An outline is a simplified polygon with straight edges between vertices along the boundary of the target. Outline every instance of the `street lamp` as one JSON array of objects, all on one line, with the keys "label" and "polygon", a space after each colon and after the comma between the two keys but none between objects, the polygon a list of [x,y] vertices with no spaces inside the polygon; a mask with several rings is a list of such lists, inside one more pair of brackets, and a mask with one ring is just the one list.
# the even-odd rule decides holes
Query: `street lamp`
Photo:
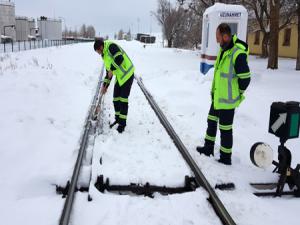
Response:
[{"label": "street lamp", "polygon": [[153,14],[154,13],[150,12],[150,37],[152,33],[152,18]]},{"label": "street lamp", "polygon": [[59,17],[59,19],[63,20],[65,28],[64,31],[64,35],[65,37],[64,38],[66,39],[66,34],[67,36],[66,31],[67,31],[66,20],[64,17]]},{"label": "street lamp", "polygon": [[138,34],[139,32],[139,28],[140,18],[137,18],[138,30]]}]

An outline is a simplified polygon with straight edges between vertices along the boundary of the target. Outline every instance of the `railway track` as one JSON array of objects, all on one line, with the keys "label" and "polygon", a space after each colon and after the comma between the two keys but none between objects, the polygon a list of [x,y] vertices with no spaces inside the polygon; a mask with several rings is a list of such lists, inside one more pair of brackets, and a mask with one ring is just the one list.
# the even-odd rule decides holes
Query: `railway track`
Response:
[{"label": "railway track", "polygon": [[[82,136],[81,134],[80,146],[76,162],[74,168],[71,180],[68,184],[68,190],[65,202],[62,213],[60,218],[59,225],[68,225],[72,211],[73,203],[77,186],[77,183],[81,168],[83,160],[87,147],[89,136],[92,132],[95,132],[95,126],[93,126],[94,121],[97,116],[100,112],[99,108],[102,99],[102,95],[100,93],[100,88],[102,83],[102,79],[104,71],[104,66],[103,64],[96,89],[96,92],[93,99],[85,121],[84,130]],[[96,120],[96,124],[97,122],[99,120]]]},{"label": "railway track", "polygon": [[135,77],[139,86],[141,89],[152,108],[169,135],[185,160],[193,172],[195,176],[196,181],[198,185],[203,187],[208,192],[209,196],[208,200],[211,204],[223,224],[228,225],[234,225],[236,224],[217,195],[216,193],[207,180],[196,163],[193,159],[175,131],[157,104],[152,96],[146,88],[142,82],[141,78]]},{"label": "railway track", "polygon": [[[216,214],[224,225],[234,225],[236,224],[217,195],[214,189],[210,184],[195,162],[169,122],[157,104],[152,96],[146,88],[143,83],[141,79],[136,76],[134,76],[139,86],[156,115],[167,132],[184,159],[194,174],[197,185],[203,187],[207,191],[209,196],[207,200],[209,201],[216,213]],[[92,120],[96,118],[99,114],[101,110],[99,109],[102,97],[99,92],[101,85],[101,79],[103,74],[104,68],[102,69],[99,82],[97,86],[97,90],[89,111],[81,140],[81,142],[77,160],[74,169],[67,196],[63,210],[60,220],[60,225],[67,225],[69,224],[76,187],[84,153],[86,149],[89,135],[94,126]],[[96,121],[100,121],[97,118]]]}]

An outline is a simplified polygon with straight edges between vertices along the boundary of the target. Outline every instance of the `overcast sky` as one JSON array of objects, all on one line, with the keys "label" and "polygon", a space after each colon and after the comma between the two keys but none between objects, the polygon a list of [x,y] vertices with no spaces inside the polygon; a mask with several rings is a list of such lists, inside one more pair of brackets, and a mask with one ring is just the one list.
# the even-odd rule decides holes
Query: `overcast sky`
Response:
[{"label": "overcast sky", "polygon": [[[24,16],[36,18],[41,16],[45,16],[50,18],[57,17],[55,18],[61,17],[65,18],[66,25],[74,30],[76,27],[79,31],[81,25],[84,23],[87,25],[93,25],[96,30],[96,34],[103,36],[107,34],[111,35],[120,30],[121,28],[127,32],[131,28],[132,33],[143,32],[160,32],[161,29],[155,18],[150,16],[150,11],[156,11],[157,7],[157,0],[87,0],[83,1],[73,0],[15,0],[16,16]],[[171,0],[173,3],[175,0]]]}]

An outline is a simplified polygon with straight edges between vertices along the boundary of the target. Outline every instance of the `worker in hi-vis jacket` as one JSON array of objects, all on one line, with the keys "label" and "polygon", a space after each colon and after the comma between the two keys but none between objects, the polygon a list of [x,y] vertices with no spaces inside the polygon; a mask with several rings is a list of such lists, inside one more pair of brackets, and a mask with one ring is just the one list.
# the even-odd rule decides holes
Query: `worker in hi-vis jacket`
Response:
[{"label": "worker in hi-vis jacket", "polygon": [[214,66],[214,77],[211,90],[211,101],[212,101],[207,120],[208,125],[206,133],[204,146],[198,146],[196,149],[199,153],[207,156],[214,155],[214,147],[217,130],[217,125],[219,125],[221,143],[220,150],[220,158],[218,162],[228,165],[231,165],[231,160],[233,140],[232,126],[235,112],[235,108],[239,106],[244,99],[244,93],[250,82],[250,72],[248,64],[248,59],[249,49],[246,43],[238,39],[236,35],[231,35],[231,30],[228,24],[223,23],[218,26],[216,33],[216,37],[217,41],[220,45],[220,49]]},{"label": "worker in hi-vis jacket", "polygon": [[118,124],[117,131],[122,134],[126,126],[127,115],[128,111],[128,99],[134,78],[134,71],[135,69],[133,63],[123,49],[118,45],[110,41],[101,39],[96,39],[94,45],[94,49],[97,53],[101,55],[105,65],[106,71],[106,76],[104,80],[104,85],[102,86],[101,93],[105,94],[107,90],[113,76],[114,75],[116,76],[116,80],[114,88],[113,98],[113,102],[115,113],[115,121],[110,125],[111,129],[114,125]]}]

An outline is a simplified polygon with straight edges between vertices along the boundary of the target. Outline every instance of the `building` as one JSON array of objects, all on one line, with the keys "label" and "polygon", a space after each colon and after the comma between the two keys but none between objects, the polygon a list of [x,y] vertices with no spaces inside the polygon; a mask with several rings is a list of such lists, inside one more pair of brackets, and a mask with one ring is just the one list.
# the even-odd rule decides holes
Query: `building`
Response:
[{"label": "building", "polygon": [[21,17],[16,17],[16,41],[25,41],[33,39],[35,39],[35,29],[36,31],[35,25],[35,21],[33,18]]},{"label": "building", "polygon": [[[49,19],[43,16],[37,19],[37,29],[34,19],[20,16],[16,17],[15,14],[15,4],[9,1],[0,0],[0,26],[1,42],[14,41],[25,41],[35,39],[38,37],[43,40],[62,40],[62,21],[57,19]],[[35,33],[38,29],[38,34]]]},{"label": "building", "polygon": [[[279,32],[278,52],[278,56],[281,57],[297,58],[298,40],[298,35],[297,24],[295,23],[286,27]],[[250,51],[250,54],[259,55],[261,55],[262,51],[262,45],[263,33],[257,29],[258,30],[254,31],[248,33],[248,43]]]},{"label": "building", "polygon": [[39,33],[39,39],[44,40],[62,40],[62,21],[59,19],[50,19],[46,17],[43,16],[37,19],[37,24]]},{"label": "building", "polygon": [[2,1],[0,0],[0,29],[1,39],[3,42],[3,39],[11,39],[15,41],[16,40],[16,36],[15,25],[16,25],[15,18],[15,7],[14,3],[6,1]]},{"label": "building", "polygon": [[137,33],[136,40],[137,40],[144,43],[155,43],[156,39],[156,37],[154,36],[148,35],[150,34]]}]

